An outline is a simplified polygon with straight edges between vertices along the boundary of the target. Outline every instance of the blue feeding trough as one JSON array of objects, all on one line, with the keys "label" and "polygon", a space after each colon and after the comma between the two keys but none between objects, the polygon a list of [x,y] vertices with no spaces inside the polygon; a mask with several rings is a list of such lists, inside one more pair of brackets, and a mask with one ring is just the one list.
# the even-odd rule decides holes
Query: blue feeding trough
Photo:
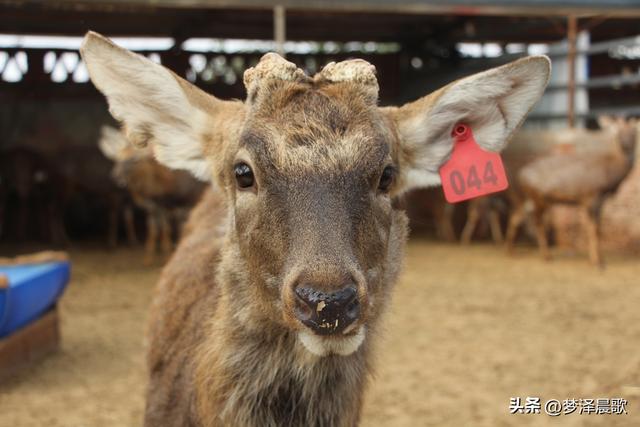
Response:
[{"label": "blue feeding trough", "polygon": [[8,287],[0,289],[0,338],[4,337],[33,321],[53,306],[62,294],[70,278],[70,262],[53,262],[29,265],[7,266],[0,266],[0,274],[8,278]]}]

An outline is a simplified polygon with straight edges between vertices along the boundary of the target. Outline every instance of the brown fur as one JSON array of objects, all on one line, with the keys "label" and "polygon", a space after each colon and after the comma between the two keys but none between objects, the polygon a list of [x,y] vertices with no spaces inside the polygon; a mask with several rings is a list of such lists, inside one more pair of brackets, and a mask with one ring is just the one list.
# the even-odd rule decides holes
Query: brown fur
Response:
[{"label": "brown fur", "polygon": [[[333,64],[312,78],[276,54],[268,54],[245,74],[247,102],[221,101],[207,95],[156,64],[121,49],[99,35],[89,33],[81,50],[93,81],[107,95],[113,115],[125,122],[128,136],[138,145],[148,145],[160,162],[174,168],[187,168],[199,177],[213,176],[218,189],[208,191],[190,218],[185,236],[162,275],[151,311],[148,360],[150,373],[145,424],[149,426],[352,426],[357,425],[381,319],[400,269],[408,218],[391,200],[412,187],[437,184],[437,170],[452,150],[451,129],[460,119],[475,125],[489,149],[500,150],[541,93],[550,73],[546,58],[531,58],[482,74],[400,108],[378,108],[374,68],[362,60]],[[360,315],[342,332],[324,335],[315,334],[296,316],[296,286],[311,284],[314,291],[331,294],[346,285],[356,290]],[[233,170],[242,162],[253,170],[254,184],[240,188]],[[381,178],[386,168],[396,172],[388,188],[381,188]],[[477,82],[483,90],[472,90]]]},{"label": "brown fur", "polygon": [[[382,127],[384,121],[375,107],[361,96],[357,86],[346,84],[326,85],[287,83],[268,88],[269,93],[258,94],[235,149],[252,162],[258,185],[273,189],[260,200],[252,200],[254,195],[228,190],[236,208],[226,223],[218,194],[209,193],[193,214],[187,229],[199,231],[186,235],[161,280],[152,312],[150,367],[151,379],[146,425],[178,425],[185,417],[203,425],[277,426],[282,425],[351,426],[357,424],[368,367],[369,339],[355,354],[345,357],[335,355],[320,357],[312,355],[299,343],[295,331],[301,327],[292,313],[292,283],[302,274],[326,286],[340,282],[345,274],[360,277],[359,286],[369,285],[366,294],[373,301],[359,322],[367,322],[367,335],[373,336],[399,266],[406,233],[406,218],[402,212],[392,209],[389,198],[362,198],[377,182],[378,174],[362,177],[362,172],[380,170],[391,155],[394,135]],[[223,175],[219,179],[231,190],[233,176]],[[355,227],[338,220],[345,217],[355,218]],[[285,283],[282,303],[278,283]],[[195,391],[185,386],[197,378]],[[267,180],[279,178],[278,187]],[[334,145],[349,138],[351,144]],[[168,310],[172,312],[171,320],[165,319]],[[288,212],[277,208],[288,205]]]},{"label": "brown fur", "polygon": [[134,202],[147,213],[147,231],[144,264],[153,263],[158,236],[163,254],[169,254],[172,248],[171,233],[171,223],[173,219],[180,225],[182,221],[181,217],[197,203],[204,188],[205,184],[196,180],[191,174],[185,171],[172,170],[160,164],[151,157],[140,157],[134,156],[116,162],[112,175],[117,182],[128,189]]}]

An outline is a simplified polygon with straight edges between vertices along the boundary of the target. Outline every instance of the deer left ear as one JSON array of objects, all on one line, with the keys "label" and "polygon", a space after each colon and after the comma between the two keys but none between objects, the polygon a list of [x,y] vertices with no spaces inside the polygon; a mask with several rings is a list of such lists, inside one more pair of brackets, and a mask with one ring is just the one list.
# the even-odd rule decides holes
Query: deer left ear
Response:
[{"label": "deer left ear", "polygon": [[400,193],[415,188],[440,185],[439,169],[452,152],[454,140],[450,133],[456,124],[462,122],[470,126],[479,145],[487,151],[501,151],[541,96],[548,82],[550,73],[550,60],[545,56],[532,56],[456,81],[429,95],[399,108],[382,108],[383,112],[389,115],[396,127],[400,141],[399,154],[399,179]]},{"label": "deer left ear", "polygon": [[219,154],[227,140],[227,135],[238,131],[244,112],[243,104],[236,101],[223,101],[207,94],[162,66],[144,57],[117,46],[108,39],[90,31],[85,37],[80,51],[94,85],[106,96],[111,114],[123,124],[126,139],[137,147],[148,147],[159,162],[170,168],[187,170],[203,181],[212,180],[214,165],[220,171],[221,158]]}]

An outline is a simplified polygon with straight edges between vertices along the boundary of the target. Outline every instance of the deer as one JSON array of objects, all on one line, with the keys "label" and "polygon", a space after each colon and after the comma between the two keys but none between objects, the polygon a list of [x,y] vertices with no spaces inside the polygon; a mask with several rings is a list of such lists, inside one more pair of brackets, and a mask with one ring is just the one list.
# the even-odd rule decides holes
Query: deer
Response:
[{"label": "deer", "polygon": [[461,234],[460,241],[461,245],[470,245],[475,231],[479,224],[484,221],[488,224],[492,239],[495,244],[500,244],[504,241],[502,229],[500,222],[500,211],[505,209],[504,198],[500,195],[489,195],[469,200],[467,207],[467,217]]},{"label": "deer", "polygon": [[[515,240],[520,226],[527,216],[527,210],[529,206],[517,179],[520,170],[525,166],[535,160],[553,153],[561,153],[573,150],[578,139],[584,147],[588,145],[592,147],[600,145],[605,142],[600,133],[579,129],[547,130],[525,129],[517,131],[512,140],[502,153],[502,157],[510,186],[503,192],[470,200],[467,206],[467,219],[461,237],[461,244],[469,244],[478,225],[482,221],[486,221],[489,225],[493,242],[497,244],[504,244],[508,254],[513,254]],[[506,236],[503,235],[500,217],[504,212],[508,216]]]},{"label": "deer", "polygon": [[[435,230],[435,234],[438,239],[447,242],[452,242],[456,240],[454,222],[455,206],[446,202],[444,195],[439,188],[431,188],[414,191],[403,201],[406,207],[406,211],[410,221],[409,225],[413,233],[429,226],[433,226]],[[427,217],[432,218],[432,222],[426,223],[423,218]]]},{"label": "deer", "polygon": [[165,256],[172,252],[172,232],[171,223],[175,221],[179,229],[185,215],[198,201],[206,184],[196,179],[189,172],[182,170],[173,170],[157,162],[148,150],[134,150],[124,136],[118,129],[104,125],[101,131],[101,137],[98,144],[103,154],[114,162],[112,177],[118,185],[128,189],[135,204],[146,212],[147,233],[145,247],[144,266],[153,264],[159,239],[161,252]]},{"label": "deer", "polygon": [[240,426],[355,426],[359,422],[365,390],[373,370],[373,358],[385,312],[400,271],[408,230],[406,213],[392,202],[410,189],[440,185],[439,169],[453,150],[452,128],[461,121],[469,124],[483,149],[501,151],[546,88],[551,62],[544,56],[529,57],[464,78],[403,106],[378,107],[378,84],[374,66],[360,59],[329,63],[312,77],[276,53],[266,53],[256,65],[243,72],[246,100],[218,100],[162,66],[116,45],[104,37],[91,31],[85,37],[80,51],[94,85],[105,95],[113,116],[121,122],[130,144],[150,149],[158,161],[170,168],[185,169],[212,184],[192,213],[178,247],[162,271],[152,302],[147,340],[149,377],[144,425]]},{"label": "deer", "polygon": [[[583,137],[583,141],[576,143],[573,149],[562,152],[552,152],[529,163],[520,170],[517,177],[518,184],[522,191],[524,203],[531,203],[537,244],[542,258],[546,260],[551,259],[545,224],[545,216],[551,207],[557,204],[573,205],[578,207],[582,225],[587,235],[589,260],[592,265],[604,267],[599,242],[599,227],[603,202],[615,192],[630,172],[634,164],[637,133],[636,119],[625,120],[621,118],[615,119],[602,116],[599,120],[601,131],[576,131]],[[507,234],[511,245],[521,218],[516,218],[510,226],[511,230]]]}]

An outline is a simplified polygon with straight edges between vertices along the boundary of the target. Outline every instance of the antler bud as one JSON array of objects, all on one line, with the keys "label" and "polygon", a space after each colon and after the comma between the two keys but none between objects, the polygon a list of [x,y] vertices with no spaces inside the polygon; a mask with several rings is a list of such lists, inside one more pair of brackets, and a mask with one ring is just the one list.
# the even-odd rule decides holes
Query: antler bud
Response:
[{"label": "antler bud", "polygon": [[286,60],[276,53],[267,53],[262,57],[257,65],[251,68],[247,69],[244,73],[243,79],[245,87],[249,96],[253,95],[260,84],[266,80],[301,81],[310,79],[306,74],[293,63]]},{"label": "antler bud", "polygon": [[351,82],[362,85],[365,89],[367,93],[377,99],[379,90],[378,82],[376,76],[376,68],[371,64],[361,59],[353,59],[336,63],[332,62],[326,65],[319,74],[320,77],[332,82]]}]

